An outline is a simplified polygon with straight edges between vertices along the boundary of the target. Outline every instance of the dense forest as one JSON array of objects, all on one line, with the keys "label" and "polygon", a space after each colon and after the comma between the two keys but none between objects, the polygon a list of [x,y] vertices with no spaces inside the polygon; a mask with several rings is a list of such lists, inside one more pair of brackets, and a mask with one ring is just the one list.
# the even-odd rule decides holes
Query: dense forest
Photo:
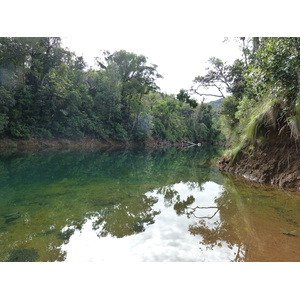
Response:
[{"label": "dense forest", "polygon": [[[237,157],[245,156],[249,158],[258,152],[259,156],[270,154],[271,149],[297,149],[300,133],[300,38],[294,37],[236,38],[226,41],[240,44],[242,57],[229,64],[216,57],[209,58],[207,73],[196,76],[189,90],[179,89],[177,96],[160,92],[157,80],[163,76],[158,73],[158,66],[148,62],[146,57],[122,50],[111,53],[104,49],[96,60],[96,68],[87,67],[83,57],[79,57],[63,46],[60,38],[48,37],[15,38],[3,37],[0,41],[0,139],[92,139],[104,141],[167,141],[172,143],[188,140],[196,143],[213,144],[226,140],[227,148],[224,156],[228,159],[223,169],[230,169]],[[213,96],[218,100],[208,103],[194,100],[195,94],[199,97]],[[267,167],[279,170],[280,166]],[[290,165],[290,160],[281,164]],[[295,154],[289,152],[289,159]],[[262,148],[269,146],[269,151]]]},{"label": "dense forest", "polygon": [[45,37],[39,38],[14,38],[2,37],[0,41],[0,138],[13,139],[53,139],[57,138],[76,139],[92,138],[102,140],[135,141],[145,141],[150,140],[175,142],[184,139],[192,141],[211,144],[220,138],[220,131],[212,119],[217,115],[209,104],[196,102],[188,91],[180,90],[178,95],[169,95],[161,92],[155,80],[163,77],[157,72],[157,65],[149,63],[145,56],[127,52],[123,50],[112,53],[103,50],[100,57],[96,58],[98,68],[88,68],[83,57],[79,57],[63,46],[60,38]]}]

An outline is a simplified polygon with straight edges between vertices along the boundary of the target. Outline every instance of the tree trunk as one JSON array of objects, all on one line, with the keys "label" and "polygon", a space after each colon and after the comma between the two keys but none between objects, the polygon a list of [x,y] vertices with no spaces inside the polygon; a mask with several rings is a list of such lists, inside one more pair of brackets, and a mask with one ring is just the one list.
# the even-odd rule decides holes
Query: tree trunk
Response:
[{"label": "tree trunk", "polygon": [[260,44],[260,42],[259,37],[254,37],[252,38],[253,44],[253,48],[252,52],[255,53],[256,53],[259,48]]}]

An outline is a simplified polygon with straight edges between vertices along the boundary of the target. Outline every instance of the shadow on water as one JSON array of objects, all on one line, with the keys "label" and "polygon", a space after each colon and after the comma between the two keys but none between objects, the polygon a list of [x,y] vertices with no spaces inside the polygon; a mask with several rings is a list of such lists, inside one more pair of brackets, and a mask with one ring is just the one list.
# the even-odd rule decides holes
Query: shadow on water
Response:
[{"label": "shadow on water", "polygon": [[298,194],[270,187],[250,184],[233,176],[222,176],[213,163],[220,154],[220,149],[211,147],[196,147],[188,149],[147,150],[143,149],[127,150],[81,151],[4,155],[0,156],[0,261],[107,261],[126,260],[149,261],[299,261],[299,231],[300,199]]}]

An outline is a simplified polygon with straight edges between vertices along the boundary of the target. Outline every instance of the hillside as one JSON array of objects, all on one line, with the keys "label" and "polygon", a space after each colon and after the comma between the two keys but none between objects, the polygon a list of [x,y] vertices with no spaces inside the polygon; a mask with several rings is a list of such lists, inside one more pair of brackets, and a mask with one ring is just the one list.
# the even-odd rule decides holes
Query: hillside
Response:
[{"label": "hillside", "polygon": [[224,100],[224,98],[219,98],[221,99],[215,100],[208,102],[209,105],[211,105],[212,109],[213,112],[217,112],[220,111],[220,110],[222,106],[222,104]]}]

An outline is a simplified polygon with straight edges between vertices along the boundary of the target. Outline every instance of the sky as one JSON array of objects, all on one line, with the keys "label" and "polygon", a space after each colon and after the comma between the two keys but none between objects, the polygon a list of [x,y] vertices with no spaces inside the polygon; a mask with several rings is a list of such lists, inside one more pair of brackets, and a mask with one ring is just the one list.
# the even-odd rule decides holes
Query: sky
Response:
[{"label": "sky", "polygon": [[94,58],[100,55],[100,50],[108,50],[112,52],[119,50],[124,50],[146,56],[148,64],[152,63],[158,66],[157,70],[164,78],[157,81],[161,91],[170,94],[177,94],[181,88],[186,89],[190,89],[193,81],[196,76],[206,74],[205,68],[209,66],[207,62],[209,58],[214,56],[231,63],[242,55],[238,43],[234,41],[224,42],[224,37],[218,36],[199,36],[197,41],[191,44],[184,41],[180,42],[176,37],[169,39],[158,31],[154,41],[150,38],[142,42],[138,39],[129,36],[128,39],[119,39],[113,35],[97,38],[94,36],[74,36],[62,37],[63,45],[73,51],[79,56],[83,56],[86,62],[91,66],[94,64]]},{"label": "sky", "polygon": [[[158,72],[165,78],[157,81],[162,92],[177,94],[181,88],[190,89],[194,78],[199,75],[204,75],[207,60],[213,56],[220,58],[225,61],[231,62],[242,55],[236,43],[223,43],[224,37],[255,36],[269,36],[273,35],[282,36],[286,34],[285,28],[279,20],[284,21],[284,15],[287,11],[295,25],[288,28],[298,28],[298,17],[294,10],[290,10],[288,4],[289,0],[285,0],[287,5],[283,6],[272,2],[272,11],[267,1],[252,0],[250,5],[241,6],[240,1],[234,0],[223,1],[219,0],[210,1],[190,0],[181,1],[175,0],[89,0],[82,1],[54,0],[41,6],[41,1],[34,0],[22,1],[11,0],[1,6],[5,12],[1,16],[0,36],[58,36],[63,38],[64,45],[81,56],[91,65],[100,50],[108,50],[112,52],[121,49],[146,56],[149,62],[158,65]],[[269,22],[270,15],[275,18],[275,22]]]},{"label": "sky", "polygon": [[[231,37],[240,36],[244,33],[235,23],[245,18],[241,15],[235,15],[234,22],[230,22],[232,12],[225,14],[226,9],[236,1],[210,1],[188,0],[183,1],[151,0],[86,0],[82,2],[52,0],[50,4],[41,7],[40,1],[30,0],[25,2],[19,1],[16,11],[16,1],[12,0],[5,4],[7,12],[13,12],[14,19],[9,13],[1,15],[4,31],[9,36],[58,36],[63,38],[63,44],[78,55],[83,57],[88,64],[93,64],[94,57],[99,55],[100,50],[116,51],[121,49],[146,56],[148,62],[158,65],[158,72],[164,77],[156,82],[162,91],[171,94],[177,94],[180,89],[190,89],[193,81],[196,76],[205,74],[206,63],[210,57],[214,56],[230,62],[239,57],[240,53],[236,43],[223,43],[224,37]],[[35,9],[31,19],[25,12],[31,9]]]}]

